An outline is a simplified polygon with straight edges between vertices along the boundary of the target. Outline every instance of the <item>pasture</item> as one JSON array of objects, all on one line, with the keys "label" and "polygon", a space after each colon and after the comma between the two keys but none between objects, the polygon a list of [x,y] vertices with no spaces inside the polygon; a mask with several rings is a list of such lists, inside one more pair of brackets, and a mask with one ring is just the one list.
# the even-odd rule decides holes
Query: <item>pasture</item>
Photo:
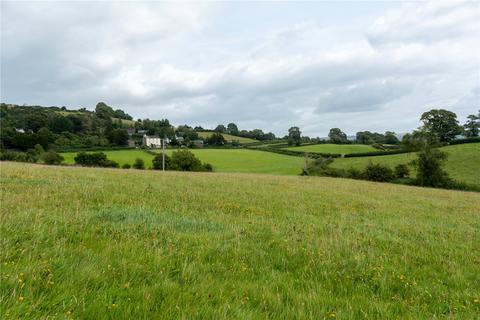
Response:
[{"label": "pasture", "polygon": [[[203,162],[211,163],[215,172],[238,172],[259,173],[282,174],[288,174],[295,175],[300,174],[304,160],[300,158],[266,152],[244,149],[189,149]],[[115,151],[103,151],[109,159],[116,161],[121,165],[127,163],[132,165],[136,158],[143,158],[146,168],[152,168],[152,160],[154,156],[141,150],[117,150]],[[65,164],[74,164],[75,152],[61,154],[65,157]],[[176,149],[167,149],[166,152],[170,155]],[[161,152],[159,149],[154,151]]]},{"label": "pasture", "polygon": [[[258,142],[257,140],[243,137],[236,136],[228,134],[222,133],[223,136],[227,142],[230,142],[234,140],[238,141],[242,144],[246,144],[254,142]],[[209,137],[213,132],[197,132],[200,137],[204,138],[204,139]]]},{"label": "pasture", "polygon": [[[446,162],[445,169],[449,173],[450,177],[462,182],[478,186],[480,186],[480,143],[469,143],[442,147],[441,150],[448,153],[448,158]],[[392,168],[399,164],[407,164],[416,158],[415,153],[400,154],[364,157],[346,158],[335,159],[331,167],[347,169],[351,167],[362,169],[370,162],[377,163],[390,166]],[[410,167],[414,175],[414,168],[410,166]]]},{"label": "pasture", "polygon": [[288,147],[284,149],[295,151],[324,153],[339,154],[359,153],[364,152],[380,151],[376,149],[369,145],[353,144],[316,144],[312,145],[308,145],[295,147]]},{"label": "pasture", "polygon": [[475,193],[420,188],[342,179],[244,174],[162,172],[95,168],[59,167],[3,162],[1,166],[0,218],[1,246],[0,318],[5,319],[95,319],[266,319],[425,319],[442,318],[475,319],[480,312],[480,263],[480,195]]}]

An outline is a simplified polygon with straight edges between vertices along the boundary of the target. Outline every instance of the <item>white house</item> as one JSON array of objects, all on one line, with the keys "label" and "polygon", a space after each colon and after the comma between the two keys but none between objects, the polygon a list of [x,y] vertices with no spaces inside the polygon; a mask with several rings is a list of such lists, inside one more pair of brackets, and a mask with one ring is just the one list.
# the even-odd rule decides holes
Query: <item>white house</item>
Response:
[{"label": "white house", "polygon": [[150,136],[144,135],[143,138],[142,145],[145,146],[153,148],[161,148],[161,138],[157,136]]}]

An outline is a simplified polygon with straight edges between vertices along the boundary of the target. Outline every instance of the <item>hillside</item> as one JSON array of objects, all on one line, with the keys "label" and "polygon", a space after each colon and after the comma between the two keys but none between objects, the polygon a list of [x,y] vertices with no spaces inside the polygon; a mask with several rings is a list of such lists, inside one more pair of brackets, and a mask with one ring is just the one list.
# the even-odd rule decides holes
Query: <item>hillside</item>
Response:
[{"label": "hillside", "polygon": [[[238,141],[243,144],[247,143],[258,142],[258,141],[253,139],[242,137],[232,135],[223,133],[222,134],[227,142],[230,142],[235,140]],[[197,132],[200,137],[205,138],[209,137],[213,132]]]},{"label": "hillside", "polygon": [[2,236],[0,293],[2,297],[1,318],[45,318],[49,317],[122,319],[221,318],[319,319],[336,317],[340,319],[447,318],[474,319],[479,313],[480,266],[474,258],[480,256],[480,195],[474,193],[418,188],[339,179],[228,174],[204,174],[42,166],[16,163],[1,163],[1,232]]},{"label": "hillside", "polygon": [[341,154],[357,153],[366,152],[378,151],[378,150],[369,145],[355,144],[315,144],[313,145],[309,145],[294,147],[289,147],[284,149],[295,151],[312,152],[322,153]]},{"label": "hillside", "polygon": [[[445,168],[451,177],[460,181],[474,185],[480,186],[480,143],[471,143],[467,144],[462,144],[443,147],[440,149],[448,153],[448,157]],[[388,165],[393,168],[395,166],[402,163],[407,164],[416,158],[415,153],[409,153],[403,154],[365,157],[347,158],[335,159],[332,165],[333,167],[347,169],[351,167],[360,169],[365,167],[370,162]],[[413,173],[415,169],[411,166],[410,166]]]}]

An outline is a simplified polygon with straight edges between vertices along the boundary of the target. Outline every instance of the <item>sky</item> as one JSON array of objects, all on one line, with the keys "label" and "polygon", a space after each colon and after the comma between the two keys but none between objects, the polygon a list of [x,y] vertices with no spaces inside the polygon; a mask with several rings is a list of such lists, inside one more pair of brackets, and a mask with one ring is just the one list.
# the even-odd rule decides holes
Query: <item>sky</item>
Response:
[{"label": "sky", "polygon": [[421,114],[433,108],[443,108],[456,112],[461,123],[480,108],[480,1],[384,2],[343,1],[327,2],[79,2],[1,1],[1,101],[7,103],[93,109],[99,100],[126,111],[135,118],[168,119],[175,125],[186,124],[208,128],[234,121],[242,129],[262,129],[283,137],[290,126],[299,126],[303,135],[325,137],[331,127],[338,127],[348,134],[366,130],[384,132],[388,130],[403,133],[418,128]]}]

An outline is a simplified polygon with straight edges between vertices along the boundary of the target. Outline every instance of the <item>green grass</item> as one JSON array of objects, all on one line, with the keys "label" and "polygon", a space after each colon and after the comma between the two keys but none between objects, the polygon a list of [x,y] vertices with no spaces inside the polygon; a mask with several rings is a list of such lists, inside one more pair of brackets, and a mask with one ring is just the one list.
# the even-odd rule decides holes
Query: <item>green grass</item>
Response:
[{"label": "green grass", "polygon": [[[202,161],[212,164],[214,171],[223,172],[237,172],[260,173],[285,174],[298,175],[301,171],[302,165],[304,160],[298,157],[294,157],[259,151],[243,149],[189,149]],[[141,150],[119,150],[117,151],[103,151],[109,159],[116,161],[121,165],[127,163],[132,165],[136,158],[143,158],[146,168],[151,168],[153,156]],[[65,159],[65,164],[74,164],[74,158],[77,152],[62,153]],[[171,155],[174,150],[168,148],[167,154]],[[155,151],[160,152],[160,150]]]},{"label": "green grass", "polygon": [[[223,172],[263,173],[278,174],[285,174],[296,175],[300,174],[304,161],[302,158],[289,156],[267,152],[245,149],[189,149],[202,161],[212,164],[214,171]],[[172,150],[168,150],[170,155]]]},{"label": "green grass", "polygon": [[[480,186],[480,143],[471,143],[465,144],[447,146],[440,149],[448,153],[448,158],[445,167],[446,171],[449,173],[450,177],[462,182],[478,186]],[[401,154],[379,156],[335,159],[332,165],[333,167],[347,169],[351,167],[362,169],[370,162],[384,164],[393,168],[399,164],[407,164],[416,158],[416,154],[412,153],[405,154]],[[414,175],[414,168],[410,166],[410,167]]]},{"label": "green grass", "polygon": [[[231,142],[232,140],[236,140],[243,144],[258,142],[257,140],[243,137],[236,136],[228,134],[222,134],[227,142]],[[198,132],[198,135],[203,138],[205,138],[209,137],[212,133],[213,132]]]},{"label": "green grass", "polygon": [[353,145],[327,144],[316,144],[312,145],[308,145],[295,147],[288,147],[284,149],[295,151],[325,153],[340,154],[359,153],[363,152],[380,151],[376,149],[369,145],[363,145],[357,144]]},{"label": "green grass", "polygon": [[7,319],[260,319],[383,319],[477,319],[480,312],[480,195],[476,193],[428,189],[341,179],[243,174],[157,172],[132,170],[46,166],[5,162],[1,164],[0,249],[0,318]]},{"label": "green grass", "polygon": [[[102,151],[94,151],[97,152],[102,152],[106,154],[108,159],[118,162],[120,165],[127,164],[133,165],[136,158],[140,158],[143,159],[147,168],[151,168],[152,164],[152,160],[154,156],[143,151],[144,150],[138,150],[132,149],[130,150],[124,150]],[[68,152],[60,154],[65,158],[64,163],[69,164],[74,164],[74,158],[78,152]]]}]

